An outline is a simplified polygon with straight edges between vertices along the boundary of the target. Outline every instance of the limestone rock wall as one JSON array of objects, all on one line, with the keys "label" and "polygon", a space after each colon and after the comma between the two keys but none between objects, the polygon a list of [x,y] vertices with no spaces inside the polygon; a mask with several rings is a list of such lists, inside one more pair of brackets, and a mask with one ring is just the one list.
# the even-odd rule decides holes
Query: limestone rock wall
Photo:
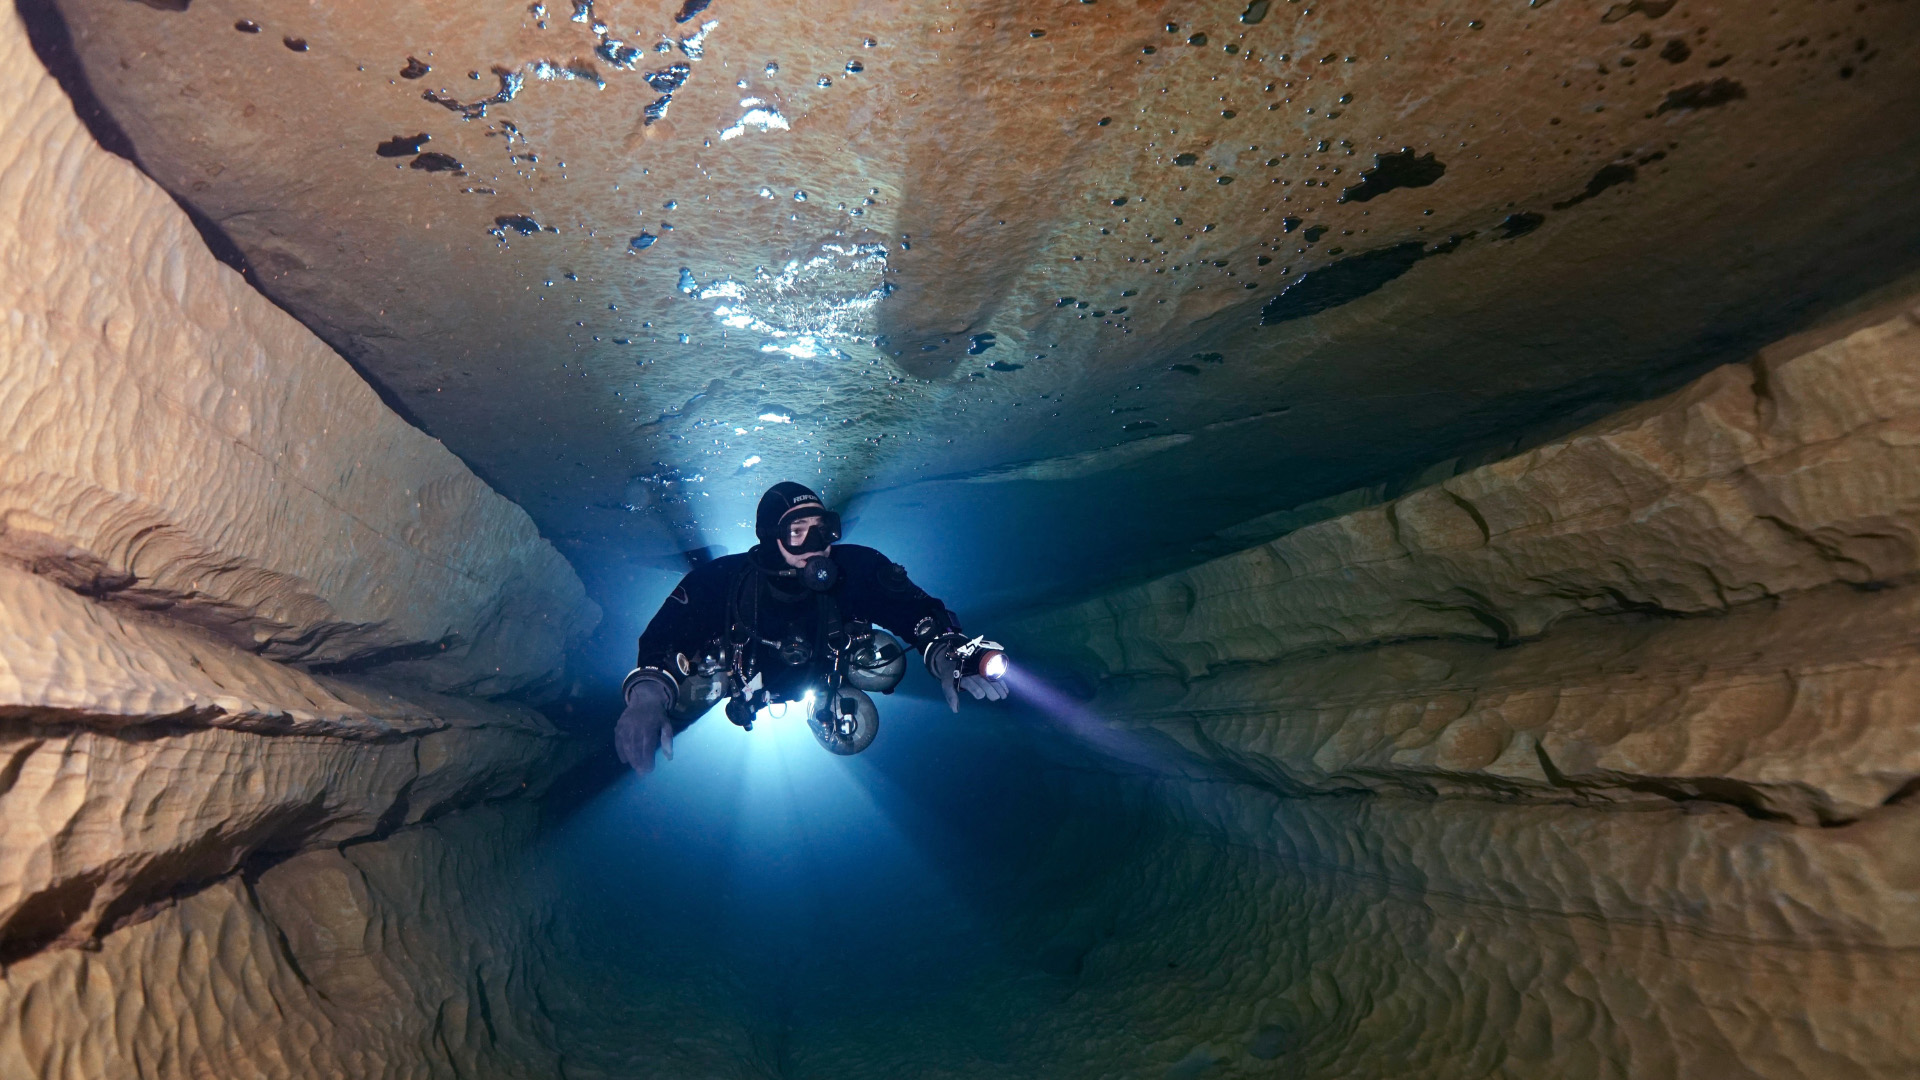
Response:
[{"label": "limestone rock wall", "polygon": [[1913,845],[1920,818],[1907,807],[1841,830],[1803,829],[1722,813],[1644,807],[1628,814],[1562,806],[1518,808],[1492,800],[1282,796],[1252,784],[1197,783],[1198,774],[1156,784],[1156,802],[1176,807],[1168,822],[1129,833],[1131,856],[1107,873],[1073,882],[1074,902],[1032,927],[1031,947],[1072,966],[1056,993],[1063,1004],[1037,1014],[1030,1027],[1046,1061],[1090,1061],[1084,1075],[1192,1077],[1539,1077],[1606,1078],[1902,1077],[1914,1073]]},{"label": "limestone rock wall", "polygon": [[1920,771],[1919,713],[1908,707],[1914,598],[1901,585],[1920,568],[1920,309],[1903,302],[1878,322],[1807,353],[1718,369],[1683,391],[1536,450],[1151,583],[1028,620],[1022,633],[1124,685],[1129,715],[1207,716],[1210,738],[1243,721],[1256,756],[1307,787],[1482,785],[1509,795],[1634,797],[1634,783],[1687,784],[1800,820],[1848,820],[1901,792]]},{"label": "limestone rock wall", "polygon": [[0,15],[0,1076],[553,1076],[558,1068],[530,980],[544,904],[511,884],[538,796],[578,750],[523,700],[557,682],[565,649],[599,617],[572,570],[517,507],[491,491],[441,445],[396,417],[337,355],[212,258],[182,211],[131,164],[101,149],[35,56],[11,7]]},{"label": "limestone rock wall", "polygon": [[383,834],[455,807],[543,788],[570,754],[560,734],[531,709],[311,675],[258,657],[191,629],[178,629],[87,600],[41,577],[0,566],[0,749],[8,765],[0,797],[0,958],[22,957],[52,944],[87,944],[179,895],[234,873],[248,860]]},{"label": "limestone rock wall", "polygon": [[535,986],[544,971],[538,949],[552,905],[538,884],[518,876],[533,827],[532,806],[523,802],[515,809],[474,809],[378,842],[310,851],[252,875],[230,877],[171,906],[151,920],[104,938],[94,950],[49,950],[8,966],[0,991],[0,1075],[59,1080],[144,1076],[351,1077],[359,1078],[554,1077],[562,1070]]},{"label": "limestone rock wall", "polygon": [[1912,855],[1920,777],[1920,598],[1920,308],[1909,299],[1831,333],[1775,349],[1559,441],[1169,577],[1025,620],[1012,638],[1099,678],[1093,709],[1157,769],[1192,843],[1211,850],[1219,909],[1192,916],[1211,925],[1306,920],[1293,930],[1237,930],[1252,950],[1180,1022],[1158,1020],[1171,1066],[1193,1045],[1255,1075],[1253,1001],[1288,1020],[1285,1050],[1296,1075],[1903,1076],[1920,1067],[1911,958],[1920,948],[1920,885]]},{"label": "limestone rock wall", "polygon": [[36,57],[11,10],[0,30],[0,308],[0,556],[76,590],[196,623],[247,649],[281,660],[316,664],[433,655],[424,673],[438,688],[500,693],[540,680],[558,664],[563,645],[598,619],[577,578],[519,508],[493,493],[447,450],[391,413],[344,360],[213,258],[173,201],[130,164],[101,150]]}]

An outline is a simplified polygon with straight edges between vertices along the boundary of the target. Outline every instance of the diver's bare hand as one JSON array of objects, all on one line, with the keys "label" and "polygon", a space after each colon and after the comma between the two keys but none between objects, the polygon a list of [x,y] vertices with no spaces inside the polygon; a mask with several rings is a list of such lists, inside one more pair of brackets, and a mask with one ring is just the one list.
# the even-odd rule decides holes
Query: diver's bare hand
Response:
[{"label": "diver's bare hand", "polygon": [[953,679],[947,679],[940,681],[944,696],[951,711],[958,714],[960,704],[959,691],[964,690],[976,700],[999,701],[1009,697],[1009,690],[1003,682],[980,675],[970,675]]},{"label": "diver's bare hand", "polygon": [[[966,690],[975,700],[998,701],[1006,699],[1011,692],[1003,681],[983,675],[969,675],[958,680],[958,689]],[[949,703],[957,706],[957,693],[955,700]]]},{"label": "diver's bare hand", "polygon": [[638,679],[627,693],[627,706],[618,720],[614,735],[616,750],[621,761],[643,776],[654,769],[656,750],[662,751],[668,761],[672,759],[673,726],[667,711],[671,694],[664,685],[654,679]]}]

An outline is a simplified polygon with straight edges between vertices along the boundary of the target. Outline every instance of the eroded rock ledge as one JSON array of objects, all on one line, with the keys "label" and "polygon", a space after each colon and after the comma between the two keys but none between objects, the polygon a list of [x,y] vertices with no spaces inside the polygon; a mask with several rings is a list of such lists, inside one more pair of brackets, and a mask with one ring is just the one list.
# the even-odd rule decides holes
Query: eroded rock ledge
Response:
[{"label": "eroded rock ledge", "polygon": [[395,417],[337,355],[212,258],[178,207],[130,164],[100,149],[34,56],[11,7],[0,16],[0,404],[0,979],[0,1074],[74,1078],[119,1075],[381,1075],[554,1073],[524,955],[542,903],[511,886],[511,868],[532,827],[530,802],[572,759],[574,747],[524,701],[560,679],[563,651],[598,619],[578,579],[520,509],[494,493],[439,444]]},{"label": "eroded rock ledge", "polygon": [[101,150],[34,55],[13,11],[0,32],[0,308],[10,315],[0,326],[0,557],[92,597],[161,612],[279,661],[330,665],[420,657],[418,677],[436,689],[491,694],[519,689],[553,671],[567,638],[598,618],[575,574],[518,507],[493,493],[445,448],[392,414],[341,357],[214,260],[173,200],[126,162]]},{"label": "eroded rock ledge", "polygon": [[1107,1003],[1170,1062],[1300,1076],[1909,1076],[1920,1059],[1912,959],[1920,953],[1920,804],[1920,414],[1920,304],[1910,300],[1712,373],[1685,389],[1537,449],[1162,579],[1028,618],[1011,637],[1097,679],[1090,711],[1117,730],[1131,767],[1148,766],[1177,826],[1133,874],[1192,882],[1189,908],[1173,902],[1151,940],[1234,952],[1219,984],[1193,988],[1185,1020],[1156,1014],[1150,980],[1114,979]]},{"label": "eroded rock ledge", "polygon": [[1194,750],[1289,791],[1372,789],[1566,801],[1706,798],[1805,823],[1849,821],[1909,792],[1920,772],[1920,662],[1911,633],[1920,605],[1911,588],[1920,564],[1920,311],[1910,300],[1825,346],[1716,370],[1687,388],[1538,449],[1160,580],[1027,620],[1021,635],[1102,677],[1105,714],[1118,723],[1160,728]]}]

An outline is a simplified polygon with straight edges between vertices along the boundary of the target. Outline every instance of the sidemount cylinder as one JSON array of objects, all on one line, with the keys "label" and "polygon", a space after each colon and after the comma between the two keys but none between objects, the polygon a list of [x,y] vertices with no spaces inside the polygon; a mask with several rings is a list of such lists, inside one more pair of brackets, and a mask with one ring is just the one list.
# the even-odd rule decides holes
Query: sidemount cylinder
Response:
[{"label": "sidemount cylinder", "polygon": [[878,732],[879,720],[877,707],[866,693],[854,686],[844,685],[808,718],[809,727],[824,748],[837,755],[848,756],[862,752],[872,743]]}]

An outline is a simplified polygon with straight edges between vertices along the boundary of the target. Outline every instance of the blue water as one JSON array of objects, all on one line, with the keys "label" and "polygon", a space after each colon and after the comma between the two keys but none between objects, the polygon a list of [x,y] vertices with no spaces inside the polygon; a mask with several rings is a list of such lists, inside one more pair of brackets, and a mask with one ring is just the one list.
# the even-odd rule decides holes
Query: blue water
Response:
[{"label": "blue water", "polygon": [[551,838],[573,966],[566,980],[584,999],[554,1006],[571,1076],[878,1076],[913,1064],[928,1075],[965,1061],[967,1075],[1032,1075],[1023,1059],[1024,1031],[1062,992],[1060,973],[1048,971],[1039,932],[1011,915],[1032,908],[1034,883],[1061,869],[1061,847],[1096,860],[1102,852],[1065,834],[1069,807],[1047,783],[1020,726],[1045,722],[1030,711],[970,705],[955,717],[938,701],[899,694],[883,700],[882,732],[868,752],[846,759],[825,752],[798,719],[765,721],[746,733],[711,713],[676,740],[674,757],[647,777],[625,776],[572,816]]}]

